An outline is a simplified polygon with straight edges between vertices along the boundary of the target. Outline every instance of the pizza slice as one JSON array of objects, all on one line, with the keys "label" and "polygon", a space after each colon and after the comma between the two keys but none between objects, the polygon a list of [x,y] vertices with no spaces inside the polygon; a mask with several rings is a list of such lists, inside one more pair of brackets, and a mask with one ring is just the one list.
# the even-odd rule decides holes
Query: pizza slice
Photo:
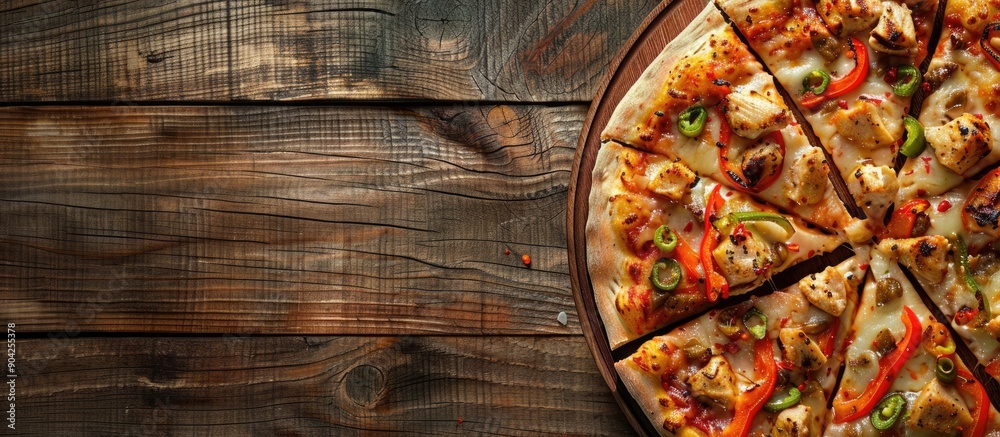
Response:
[{"label": "pizza slice", "polygon": [[[734,306],[710,312],[665,334],[645,342],[638,350],[615,365],[625,385],[662,435],[695,436],[720,435],[821,435],[826,418],[828,401],[832,394],[842,359],[841,347],[853,322],[859,287],[865,275],[868,251],[860,251],[855,256],[818,274],[804,278],[798,284],[762,297],[755,297]],[[835,310],[830,308],[827,293],[841,297]],[[816,306],[814,296],[824,296]]]},{"label": "pizza slice", "polygon": [[861,235],[851,239],[866,240],[864,225],[850,216],[828,177],[829,168],[822,150],[811,145],[785,104],[773,81],[713,5],[709,4],[686,30],[667,45],[630,89],[616,108],[602,134],[602,142],[610,140],[679,160],[699,174],[721,182],[730,188],[749,193],[770,204],[791,212],[801,218],[835,232],[856,231]]},{"label": "pizza slice", "polygon": [[611,142],[601,146],[595,165],[586,233],[588,245],[588,261],[596,302],[613,348],[658,328],[707,308],[717,299],[747,292],[761,285],[776,273],[807,259],[836,248],[845,241],[839,236],[825,233],[801,220],[707,178],[698,177],[689,167],[663,156],[640,151]]},{"label": "pizza slice", "polygon": [[822,145],[829,153],[857,203],[869,217],[881,223],[899,188],[899,182],[893,167],[895,157],[904,136],[903,118],[907,115],[912,97],[922,83],[918,67],[925,57],[938,1],[858,0],[777,1],[769,0],[716,0],[798,106]]},{"label": "pizza slice", "polygon": [[924,78],[925,90],[931,92],[924,101],[918,120],[906,120],[913,135],[908,137],[903,153],[911,158],[904,163],[899,176],[899,203],[921,196],[934,196],[942,194],[1000,160],[1000,91],[1000,0],[950,0],[945,7],[945,17],[940,40]]},{"label": "pizza slice", "polygon": [[827,435],[875,436],[890,433],[894,435],[948,435],[979,436],[1000,434],[1000,419],[991,404],[984,386],[974,377],[955,354],[954,342],[947,327],[935,320],[891,255],[877,249],[872,251],[870,270],[846,348],[846,367],[833,403],[833,411],[826,431]]},{"label": "pizza slice", "polygon": [[1000,380],[1000,277],[1000,248],[995,243],[1000,237],[1000,223],[998,219],[1000,192],[1000,170],[994,170],[978,181],[966,181],[944,194],[912,199],[893,212],[888,228],[890,232],[876,246],[908,268],[931,299],[950,321],[951,325],[990,374]]}]

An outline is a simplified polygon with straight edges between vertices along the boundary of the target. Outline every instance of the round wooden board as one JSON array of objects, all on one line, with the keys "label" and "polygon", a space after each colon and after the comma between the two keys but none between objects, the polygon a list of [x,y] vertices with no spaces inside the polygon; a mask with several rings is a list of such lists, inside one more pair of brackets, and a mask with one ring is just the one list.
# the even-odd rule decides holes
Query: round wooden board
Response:
[{"label": "round wooden board", "polygon": [[688,26],[693,19],[708,4],[708,0],[664,0],[642,23],[612,64],[604,84],[597,93],[586,118],[578,144],[569,189],[569,202],[567,234],[572,287],[582,329],[602,375],[631,424],[641,435],[658,435],[656,428],[649,421],[624,386],[614,367],[614,360],[603,325],[598,314],[586,262],[587,252],[585,232],[593,170],[600,143],[600,134],[621,99],[646,68],[668,43]]}]

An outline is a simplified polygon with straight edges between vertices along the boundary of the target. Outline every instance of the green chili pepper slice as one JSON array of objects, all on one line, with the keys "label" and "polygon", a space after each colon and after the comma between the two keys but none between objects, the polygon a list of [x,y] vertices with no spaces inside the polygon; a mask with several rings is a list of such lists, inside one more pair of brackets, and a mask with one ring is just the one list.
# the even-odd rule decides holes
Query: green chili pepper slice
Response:
[{"label": "green chili pepper slice", "polygon": [[923,127],[916,119],[910,116],[904,116],[903,120],[905,131],[905,140],[899,152],[910,158],[916,158],[924,151],[926,144]]},{"label": "green chili pepper slice", "polygon": [[940,381],[944,383],[949,384],[953,382],[957,373],[957,370],[954,362],[951,358],[945,357],[940,357],[937,361],[935,374]]},{"label": "green chili pepper slice", "polygon": [[893,93],[899,96],[906,97],[912,96],[919,87],[922,82],[922,76],[918,69],[911,65],[902,65],[897,67],[897,75],[898,79],[893,86]]},{"label": "green chili pepper slice", "polygon": [[[766,334],[767,316],[763,313],[752,306],[743,316],[743,323],[748,332],[756,339],[763,339]],[[758,319],[759,323],[750,324],[750,320],[756,317]]]},{"label": "green chili pepper slice", "polygon": [[955,241],[958,252],[959,263],[962,267],[964,279],[970,291],[974,293],[979,305],[979,313],[975,316],[980,322],[980,324],[984,323],[992,318],[991,314],[990,303],[986,295],[981,290],[973,277],[969,262],[968,250],[964,241],[961,236],[957,236]]},{"label": "green chili pepper slice", "polygon": [[804,77],[802,82],[803,86],[807,92],[812,92],[813,94],[820,95],[826,91],[831,82],[831,76],[823,70],[817,69],[809,73]]},{"label": "green chili pepper slice", "polygon": [[795,231],[788,219],[777,213],[752,211],[735,212],[713,221],[713,226],[721,232],[719,233],[727,234],[731,232],[734,227],[740,223],[758,221],[765,221],[775,223],[785,230],[788,237],[793,235]]},{"label": "green chili pepper slice", "polygon": [[678,243],[678,238],[675,232],[667,225],[662,225],[655,230],[654,239],[654,245],[660,250],[665,253],[671,253],[676,247]]},{"label": "green chili pepper slice", "polygon": [[788,391],[788,395],[780,399],[774,399],[766,403],[764,407],[768,412],[776,413],[788,408],[792,407],[799,403],[801,397],[801,393],[799,389],[795,387],[791,387]]},{"label": "green chili pepper slice", "polygon": [[668,258],[662,258],[655,263],[650,274],[650,279],[654,287],[658,290],[666,292],[674,290],[678,285],[682,276],[680,264],[675,260]]},{"label": "green chili pepper slice", "polygon": [[678,124],[678,128],[682,135],[689,137],[697,137],[703,132],[707,117],[707,112],[703,105],[696,105],[686,109],[679,115]]},{"label": "green chili pepper slice", "polygon": [[885,430],[891,427],[899,418],[906,409],[906,399],[899,393],[892,393],[883,398],[872,410],[870,418],[872,426],[879,430]]}]

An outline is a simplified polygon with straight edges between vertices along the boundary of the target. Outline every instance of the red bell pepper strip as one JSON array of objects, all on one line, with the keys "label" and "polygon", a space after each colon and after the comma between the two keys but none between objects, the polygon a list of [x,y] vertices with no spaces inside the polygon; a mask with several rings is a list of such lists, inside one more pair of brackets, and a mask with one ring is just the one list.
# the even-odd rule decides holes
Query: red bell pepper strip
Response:
[{"label": "red bell pepper strip", "polygon": [[767,402],[773,394],[777,382],[778,366],[774,359],[772,341],[766,338],[754,341],[754,369],[763,374],[763,380],[757,386],[746,392],[741,393],[736,402],[734,419],[722,432],[721,437],[746,437],[749,433],[752,422],[760,410]]},{"label": "red bell pepper strip", "polygon": [[925,199],[918,198],[910,200],[894,211],[890,220],[881,238],[911,238],[918,214],[922,213],[930,208],[930,202]]},{"label": "red bell pepper strip", "polygon": [[704,216],[704,232],[700,248],[701,263],[705,275],[706,295],[710,302],[715,302],[721,296],[726,299],[729,294],[729,284],[721,273],[714,260],[712,253],[719,243],[720,233],[714,227],[712,223],[715,218],[716,212],[724,203],[720,193],[722,185],[716,185],[710,195],[706,204]]},{"label": "red bell pepper strip", "polygon": [[861,41],[854,37],[850,37],[848,41],[851,49],[855,53],[856,67],[842,77],[832,81],[824,93],[818,95],[807,91],[799,102],[805,107],[810,109],[815,107],[827,100],[835,98],[848,93],[860,86],[865,80],[868,74],[870,68],[867,48]]},{"label": "red bell pepper strip", "polygon": [[904,365],[912,356],[920,344],[922,330],[919,319],[908,306],[904,306],[901,319],[905,327],[905,333],[902,339],[898,342],[894,350],[879,359],[879,368],[877,377],[857,398],[845,401],[837,400],[834,406],[834,423],[843,423],[866,417],[869,413],[888,391],[896,377]]},{"label": "red bell pepper strip", "polygon": [[[717,115],[720,120],[720,128],[719,139],[717,144],[719,151],[719,168],[729,185],[743,192],[758,193],[766,189],[775,183],[778,179],[782,172],[778,171],[759,181],[753,186],[749,186],[746,176],[738,169],[734,170],[732,165],[729,164],[729,149],[730,139],[732,135],[732,129],[721,110],[721,105],[717,109]],[[783,158],[786,151],[784,141],[780,131],[774,131],[766,135],[766,140],[778,145]]]},{"label": "red bell pepper strip", "polygon": [[840,323],[840,318],[835,318],[827,330],[821,333],[817,341],[825,356],[830,357],[832,354],[834,349],[836,337],[839,331]]},{"label": "red bell pepper strip", "polygon": [[993,38],[1000,38],[1000,22],[992,22],[985,27],[980,42],[980,44],[987,58],[994,67],[1000,70],[1000,53],[998,53],[998,48],[993,47],[991,43]]},{"label": "red bell pepper strip", "polygon": [[675,259],[677,260],[684,270],[685,275],[684,278],[693,281],[695,281],[700,275],[697,268],[700,262],[698,255],[695,253],[684,238],[679,235],[677,235],[678,241],[673,253]]},{"label": "red bell pepper strip", "polygon": [[969,371],[962,369],[957,369],[957,377],[954,382],[960,390],[964,391],[972,395],[975,400],[974,406],[976,411],[973,415],[973,426],[967,429],[963,429],[962,437],[981,437],[985,435],[986,430],[990,413],[990,401],[987,393],[983,385],[978,382]]}]

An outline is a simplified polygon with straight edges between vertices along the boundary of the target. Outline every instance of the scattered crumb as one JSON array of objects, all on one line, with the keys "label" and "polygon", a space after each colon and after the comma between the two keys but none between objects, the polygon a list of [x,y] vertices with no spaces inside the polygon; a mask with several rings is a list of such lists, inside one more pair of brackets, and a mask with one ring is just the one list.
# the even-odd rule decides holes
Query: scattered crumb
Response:
[{"label": "scattered crumb", "polygon": [[566,326],[568,322],[568,317],[566,312],[560,312],[557,316],[557,320],[561,325]]},{"label": "scattered crumb", "polygon": [[530,255],[526,254],[521,255],[521,259],[523,263],[526,267],[530,267],[532,261]]},{"label": "scattered crumb", "polygon": [[503,252],[504,255],[510,255],[511,251],[509,249],[505,249]]}]

